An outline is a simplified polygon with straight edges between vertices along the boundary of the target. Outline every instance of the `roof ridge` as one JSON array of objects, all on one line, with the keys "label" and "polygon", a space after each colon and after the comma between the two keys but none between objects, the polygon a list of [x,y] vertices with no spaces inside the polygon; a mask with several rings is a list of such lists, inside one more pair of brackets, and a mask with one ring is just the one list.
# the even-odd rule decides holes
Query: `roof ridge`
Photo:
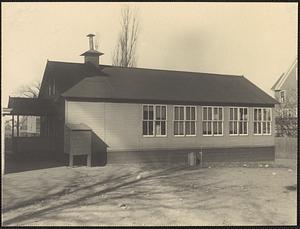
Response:
[{"label": "roof ridge", "polygon": [[[150,68],[132,67],[112,66],[114,65],[99,64],[99,66],[107,67],[112,68],[128,69],[147,70],[156,71],[173,72],[184,73],[199,74],[203,74],[215,76],[220,77],[241,77],[244,75],[236,75],[219,73],[201,72],[190,71],[176,70],[160,69]],[[54,61],[48,60],[48,62],[53,62],[67,64],[77,64],[84,65],[84,63],[65,62],[63,61]]]}]

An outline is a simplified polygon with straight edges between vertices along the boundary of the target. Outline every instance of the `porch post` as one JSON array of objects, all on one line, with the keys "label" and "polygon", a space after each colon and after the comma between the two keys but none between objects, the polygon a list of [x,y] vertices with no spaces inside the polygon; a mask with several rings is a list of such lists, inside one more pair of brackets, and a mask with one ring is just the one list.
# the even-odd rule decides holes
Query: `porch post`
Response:
[{"label": "porch post", "polygon": [[17,115],[17,137],[19,137],[19,115]]},{"label": "porch post", "polygon": [[[1,134],[2,132],[1,137],[2,142],[1,146],[2,144],[1,148],[2,146],[1,153],[1,157],[2,165],[1,163],[2,171],[1,170],[3,176],[5,173],[5,129],[4,125],[5,121],[3,120],[1,123]],[[4,115],[2,117],[4,120]],[[3,180],[1,183],[3,184]]]},{"label": "porch post", "polygon": [[14,137],[14,115],[12,115],[12,140]]}]

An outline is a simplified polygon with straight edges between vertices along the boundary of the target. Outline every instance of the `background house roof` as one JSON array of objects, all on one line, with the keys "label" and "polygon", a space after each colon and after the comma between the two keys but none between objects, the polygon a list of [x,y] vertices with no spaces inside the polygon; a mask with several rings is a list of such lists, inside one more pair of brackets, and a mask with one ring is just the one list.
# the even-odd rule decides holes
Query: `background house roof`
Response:
[{"label": "background house roof", "polygon": [[179,104],[220,104],[237,105],[241,104],[248,105],[273,105],[278,102],[244,77],[240,76],[176,71],[160,70],[137,68],[128,68],[103,65],[95,66],[78,63],[69,63],[49,61],[46,67],[51,68],[51,74],[47,77],[54,77],[61,80],[55,81],[65,86],[56,85],[61,88],[62,96],[70,99],[87,100],[91,99],[124,101],[155,102]]},{"label": "background house roof", "polygon": [[282,74],[272,87],[271,90],[277,91],[275,90],[281,90],[281,88],[284,83],[292,71],[297,65],[297,57],[289,68],[288,71]]}]

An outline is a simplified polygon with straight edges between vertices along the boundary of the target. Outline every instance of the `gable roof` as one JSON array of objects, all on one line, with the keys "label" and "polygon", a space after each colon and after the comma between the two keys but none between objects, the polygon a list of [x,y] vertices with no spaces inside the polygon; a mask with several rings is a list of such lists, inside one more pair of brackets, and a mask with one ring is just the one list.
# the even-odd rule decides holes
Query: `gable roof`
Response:
[{"label": "gable roof", "polygon": [[[178,104],[218,104],[237,105],[241,104],[248,105],[273,105],[278,102],[268,95],[244,77],[242,76],[189,72],[148,69],[138,68],[129,68],[104,65],[100,65],[96,67],[99,71],[87,76],[83,73],[92,67],[85,64],[57,62],[51,61],[52,70],[51,77],[64,79],[60,83],[67,84],[61,95],[67,99],[86,100],[120,101],[150,103],[154,102]],[[78,81],[70,86],[72,79]]]},{"label": "gable roof", "polygon": [[297,65],[297,57],[289,68],[287,72],[282,74],[272,87],[271,90],[277,91],[275,90],[281,90],[281,88],[284,83],[289,76],[291,72]]}]

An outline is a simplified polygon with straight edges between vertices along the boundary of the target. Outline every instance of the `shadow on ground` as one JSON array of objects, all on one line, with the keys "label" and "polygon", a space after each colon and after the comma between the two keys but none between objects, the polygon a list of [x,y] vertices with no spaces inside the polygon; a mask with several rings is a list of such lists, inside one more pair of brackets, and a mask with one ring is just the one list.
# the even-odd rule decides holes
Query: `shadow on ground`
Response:
[{"label": "shadow on ground", "polygon": [[64,166],[68,163],[66,157],[55,157],[50,155],[46,156],[42,156],[35,154],[25,154],[7,153],[5,159],[5,174],[22,172],[41,169],[53,168],[57,167]]}]

